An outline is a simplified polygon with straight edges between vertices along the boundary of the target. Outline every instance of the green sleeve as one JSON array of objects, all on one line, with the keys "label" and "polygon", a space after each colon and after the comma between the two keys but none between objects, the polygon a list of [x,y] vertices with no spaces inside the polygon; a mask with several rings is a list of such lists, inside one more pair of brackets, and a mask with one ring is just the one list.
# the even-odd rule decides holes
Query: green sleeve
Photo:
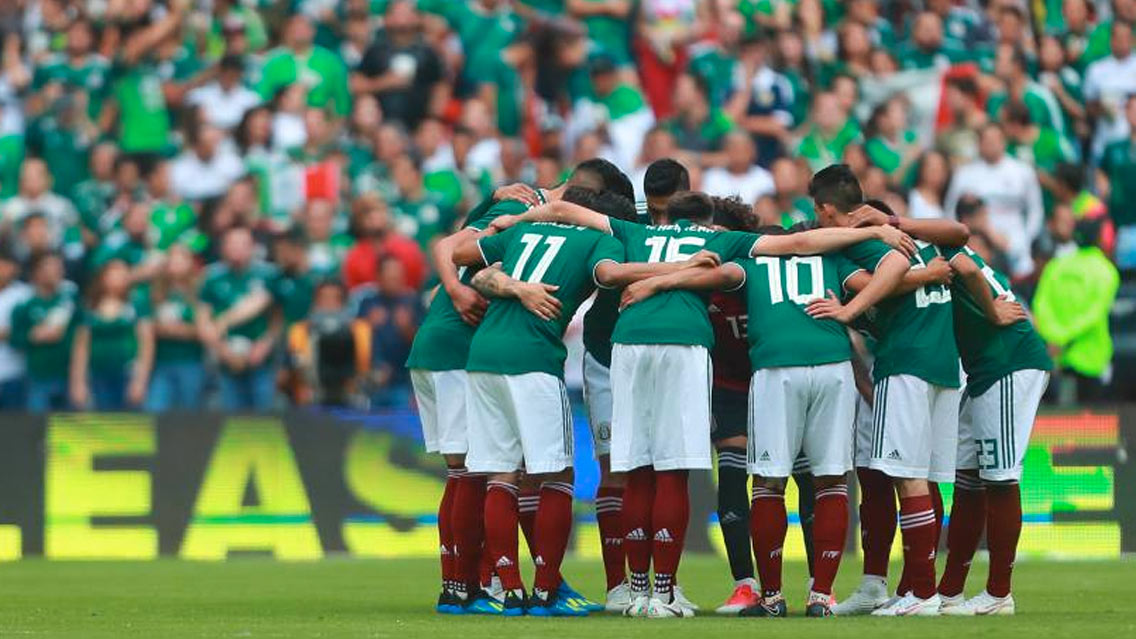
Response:
[{"label": "green sleeve", "polygon": [[894,249],[881,241],[872,239],[864,241],[849,247],[842,252],[843,256],[861,268],[869,271],[873,273],[881,260]]},{"label": "green sleeve", "polygon": [[492,221],[503,215],[516,215],[522,213],[526,210],[526,205],[521,202],[513,200],[503,200],[493,204],[481,215],[475,220],[471,219],[466,225],[479,231],[485,230]]},{"label": "green sleeve", "polygon": [[588,262],[589,270],[594,270],[597,264],[603,261],[608,260],[619,262],[623,262],[625,258],[625,250],[623,244],[611,236],[604,234],[594,245]]},{"label": "green sleeve", "polygon": [[956,256],[961,253],[965,253],[965,247],[952,247],[939,245],[939,250],[945,260],[950,261]]},{"label": "green sleeve", "polygon": [[334,76],[327,80],[332,84],[332,99],[334,103],[336,114],[342,117],[348,114],[351,108],[351,98],[348,86],[347,69],[342,61],[335,59]]},{"label": "green sleeve", "polygon": [[513,226],[503,232],[481,238],[477,242],[486,265],[490,265],[503,260],[508,246],[511,239],[517,226]]},{"label": "green sleeve", "polygon": [[274,96],[275,92],[285,84],[284,77],[284,68],[288,59],[286,56],[277,53],[266,61],[262,70],[261,80],[258,88],[258,92],[265,101],[270,101]]},{"label": "green sleeve", "polygon": [[466,214],[466,219],[465,226],[472,226],[494,205],[495,201],[492,197],[484,199]]},{"label": "green sleeve", "polygon": [[[829,256],[825,256],[825,259],[833,259],[836,269],[836,273],[842,289],[845,283],[850,277],[864,269],[840,254],[833,254]],[[844,291],[839,292],[842,296]]]},{"label": "green sleeve", "polygon": [[12,314],[9,342],[16,348],[20,350],[25,350],[30,346],[29,334],[31,328],[27,309],[29,309],[26,302],[15,307]]},{"label": "green sleeve", "polygon": [[727,231],[716,235],[707,242],[706,249],[717,253],[723,262],[746,258],[751,256],[755,245],[761,237],[761,234],[737,231]]},{"label": "green sleeve", "polygon": [[642,234],[645,227],[637,223],[615,218],[609,218],[609,224],[614,238],[625,244],[629,243],[634,237]]}]

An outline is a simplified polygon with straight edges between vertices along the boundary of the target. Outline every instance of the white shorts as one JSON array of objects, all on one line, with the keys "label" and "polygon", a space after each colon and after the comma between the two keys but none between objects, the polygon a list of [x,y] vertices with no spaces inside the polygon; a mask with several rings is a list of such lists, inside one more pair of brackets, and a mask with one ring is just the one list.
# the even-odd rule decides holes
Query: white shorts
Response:
[{"label": "white shorts", "polygon": [[836,476],[846,474],[852,467],[851,452],[856,393],[853,371],[850,361],[823,365],[758,369],[751,378],[748,429],[748,469],[751,474],[766,477],[786,478],[793,472],[795,460],[803,453],[814,476]]},{"label": "white shorts", "polygon": [[871,456],[873,431],[873,409],[861,395],[857,393],[853,458],[855,468],[869,468]]},{"label": "white shorts", "polygon": [[1004,481],[1021,479],[1022,465],[1040,401],[1046,389],[1050,377],[1047,371],[1028,369],[1014,372],[1004,377],[978,397],[964,397],[960,411],[959,423],[957,468],[961,470],[978,470],[981,479],[989,481]]},{"label": "white shorts", "polygon": [[466,462],[469,471],[479,473],[506,473],[524,468],[530,474],[554,473],[573,466],[573,439],[571,411],[563,382],[556,376],[539,372],[516,375],[504,375],[480,372],[470,372],[467,404],[469,417],[469,452]]},{"label": "white shorts", "polygon": [[611,448],[611,467],[614,472],[625,472],[644,466],[652,466],[657,470],[708,469],[712,467],[712,448],[710,439],[712,366],[708,350],[702,346],[614,344],[611,373],[613,408]]},{"label": "white shorts", "polygon": [[583,390],[588,412],[589,422],[592,436],[594,453],[597,459],[601,456],[609,455],[611,451],[612,399],[610,370],[585,350],[583,361]]},{"label": "white shorts", "polygon": [[468,451],[466,402],[467,388],[467,374],[465,370],[454,370],[436,371],[413,368],[410,372],[427,452],[446,454],[464,454]]},{"label": "white shorts", "polygon": [[909,479],[924,479],[939,483],[950,483],[954,481],[958,437],[959,389],[936,386],[912,375],[893,375],[876,382],[873,417],[874,427],[870,467],[894,478]]}]

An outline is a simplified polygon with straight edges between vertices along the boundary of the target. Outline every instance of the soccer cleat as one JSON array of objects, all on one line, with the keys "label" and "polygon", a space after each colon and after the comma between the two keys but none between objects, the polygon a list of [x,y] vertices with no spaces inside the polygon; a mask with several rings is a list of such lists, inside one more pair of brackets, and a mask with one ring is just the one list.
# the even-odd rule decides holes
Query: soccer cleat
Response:
[{"label": "soccer cleat", "polygon": [[806,606],[805,613],[806,617],[830,617],[835,615],[833,610],[834,606],[831,595],[827,594],[810,591]]},{"label": "soccer cleat", "polygon": [[898,616],[940,616],[941,599],[937,593],[926,599],[917,598],[913,593],[908,593],[895,602],[871,612],[873,616],[889,617]]},{"label": "soccer cleat", "polygon": [[623,610],[622,615],[629,617],[645,617],[651,600],[649,593],[631,593],[630,604]]},{"label": "soccer cleat", "polygon": [[658,597],[651,597],[648,602],[644,616],[648,618],[687,618],[695,616],[694,610],[683,606],[672,593],[672,600],[668,603]]},{"label": "soccer cleat", "polygon": [[760,600],[760,595],[758,592],[758,583],[752,578],[748,578],[737,582],[735,588],[730,596],[723,605],[719,607],[715,610],[716,614],[725,615],[737,615],[741,610],[758,604]]},{"label": "soccer cleat", "polygon": [[1004,597],[996,597],[984,591],[978,595],[969,599],[963,604],[949,612],[944,611],[944,614],[967,616],[1007,616],[1014,615],[1016,611],[1016,604],[1011,594]]},{"label": "soccer cleat", "polygon": [[630,585],[626,580],[608,591],[605,601],[605,610],[609,612],[618,613],[622,613],[631,603],[632,599]]},{"label": "soccer cleat", "polygon": [[875,610],[883,607],[890,602],[885,578],[865,574],[858,589],[841,602],[833,607],[833,612],[838,616],[853,616],[870,614]]},{"label": "soccer cleat", "polygon": [[944,595],[940,593],[940,612],[942,615],[957,616],[969,616],[961,610],[966,602],[966,598],[962,593],[952,596]]},{"label": "soccer cleat", "polygon": [[779,592],[772,595],[762,597],[758,604],[742,609],[738,614],[743,617],[788,617],[787,604],[783,595]]},{"label": "soccer cleat", "polygon": [[458,598],[450,589],[446,588],[439,595],[436,607],[436,612],[440,614],[463,614],[465,611],[461,601]]},{"label": "soccer cleat", "polygon": [[685,594],[680,585],[674,584],[672,587],[673,597],[676,602],[684,608],[690,611],[692,617],[694,612],[698,611],[700,607],[685,596]]},{"label": "soccer cleat", "polygon": [[564,598],[557,592],[550,593],[535,590],[528,602],[527,614],[531,616],[546,617],[580,617],[588,615],[588,610],[575,602]]},{"label": "soccer cleat", "polygon": [[502,615],[504,611],[504,607],[503,603],[492,596],[488,591],[481,589],[471,596],[465,605],[465,614],[478,615]]},{"label": "soccer cleat", "polygon": [[494,575],[491,579],[489,587],[486,589],[489,595],[500,602],[504,602],[505,593],[504,589],[498,576]]},{"label": "soccer cleat", "polygon": [[502,615],[509,617],[523,616],[527,614],[527,598],[523,590],[507,590],[504,597]]},{"label": "soccer cleat", "polygon": [[572,603],[575,607],[580,608],[588,612],[596,612],[605,610],[604,605],[590,600],[574,589],[564,580],[562,579],[557,591],[558,597],[564,600]]}]

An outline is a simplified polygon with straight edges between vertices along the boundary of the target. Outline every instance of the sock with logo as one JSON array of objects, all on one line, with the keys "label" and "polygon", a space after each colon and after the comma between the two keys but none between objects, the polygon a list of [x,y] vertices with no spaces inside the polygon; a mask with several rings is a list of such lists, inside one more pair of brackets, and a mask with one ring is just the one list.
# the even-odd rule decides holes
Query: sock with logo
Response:
[{"label": "sock with logo", "polygon": [[466,472],[465,466],[447,467],[447,477],[438,511],[438,530],[440,545],[441,575],[444,589],[453,590],[458,577],[457,563],[454,552],[454,528],[453,521],[455,497],[457,492],[459,483]]},{"label": "sock with logo", "polygon": [[887,578],[889,558],[896,528],[896,499],[891,479],[879,471],[866,468],[856,468],[861,500],[860,508],[861,542],[864,559],[864,574]]},{"label": "sock with logo", "polygon": [[746,449],[741,447],[724,447],[718,450],[718,519],[732,575],[735,581],[753,578],[754,572],[749,535],[749,524],[750,512],[747,492],[748,478]]},{"label": "sock with logo", "polygon": [[815,498],[815,519],[813,534],[815,570],[812,590],[825,594],[831,594],[832,586],[838,570],[842,556],[848,524],[848,500],[847,485],[843,483],[817,490]]},{"label": "sock with logo", "polygon": [[937,590],[941,595],[954,596],[962,594],[974,554],[978,547],[984,529],[986,516],[986,492],[981,482],[974,474],[958,472],[956,476],[949,526],[947,528],[947,545],[948,553],[945,567]]},{"label": "sock with logo", "polygon": [[[934,513],[933,546],[937,554],[941,534],[944,515],[944,509],[942,497],[937,483],[933,482],[929,482],[929,495],[931,499],[932,509]],[[910,566],[905,562],[899,583],[897,587],[897,592],[902,593],[910,592],[914,589],[911,580]]]},{"label": "sock with logo", "polygon": [[655,573],[655,591],[663,601],[670,602],[673,591],[674,576],[677,571],[681,557],[690,515],[690,507],[687,470],[656,471],[654,502],[652,509],[652,527],[654,532],[651,549],[651,555]]},{"label": "sock with logo", "polygon": [[1012,572],[1022,525],[1022,515],[1019,483],[1013,482],[986,482],[987,500],[986,514],[987,524],[987,542],[990,560],[989,573],[986,589],[989,594],[998,597],[1004,597],[1010,594]]},{"label": "sock with logo", "polygon": [[536,541],[535,534],[535,525],[541,494],[539,485],[533,486],[523,485],[518,494],[518,521],[531,558],[535,559],[536,555],[535,546]]},{"label": "sock with logo", "polygon": [[808,570],[810,577],[814,576],[815,561],[814,550],[814,538],[815,502],[816,496],[812,473],[807,471],[801,472],[795,472],[792,476],[798,490],[798,514],[804,545]]},{"label": "sock with logo", "polygon": [[572,528],[572,507],[574,490],[572,483],[547,481],[542,484],[535,526],[536,550],[534,587],[549,592],[553,592],[561,585],[560,567],[565,554]]},{"label": "sock with logo", "polygon": [[518,490],[516,486],[505,482],[488,481],[485,502],[484,524],[486,547],[495,570],[506,590],[523,589],[518,563]]},{"label": "sock with logo", "polygon": [[633,592],[644,595],[650,588],[649,577],[652,552],[652,513],[656,483],[655,470],[646,465],[628,472],[624,493],[624,498],[622,515],[625,528],[624,547]]},{"label": "sock with logo", "polygon": [[772,595],[780,592],[782,588],[782,561],[783,547],[788,525],[784,493],[755,484],[753,488],[753,501],[751,505],[751,537],[763,594]]},{"label": "sock with logo", "polygon": [[458,573],[458,577],[464,585],[466,592],[474,592],[480,583],[481,562],[484,539],[484,517],[486,478],[481,475],[472,475],[467,473],[458,483],[453,506],[453,534]]},{"label": "sock with logo", "polygon": [[919,599],[927,599],[936,593],[935,575],[935,545],[934,541],[935,527],[935,515],[930,494],[900,498],[900,525],[903,542],[905,572],[910,582],[910,590]]},{"label": "sock with logo", "polygon": [[622,519],[623,499],[624,488],[620,486],[600,486],[597,491],[595,502],[596,517],[601,539],[601,547],[608,591],[624,581],[626,577],[625,568],[624,538],[625,530]]}]

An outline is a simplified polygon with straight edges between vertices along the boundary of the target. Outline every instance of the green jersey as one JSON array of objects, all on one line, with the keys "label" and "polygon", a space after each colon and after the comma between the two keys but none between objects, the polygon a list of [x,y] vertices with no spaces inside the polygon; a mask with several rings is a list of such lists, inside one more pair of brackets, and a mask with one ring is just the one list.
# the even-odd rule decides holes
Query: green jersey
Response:
[{"label": "green jersey", "polygon": [[624,255],[623,246],[609,235],[593,229],[551,223],[518,224],[504,232],[479,239],[479,248],[487,263],[501,262],[503,271],[516,280],[558,285],[554,294],[562,303],[561,316],[552,320],[545,320],[528,311],[516,298],[493,299],[470,344],[467,370],[512,375],[541,372],[563,378],[566,349],[561,338],[577,308],[595,289],[594,272],[596,265],[605,260],[621,262]]},{"label": "green jersey", "polygon": [[25,137],[21,134],[4,135],[0,134],[0,199],[6,199],[15,195],[18,190],[19,175],[25,152]]},{"label": "green jersey", "polygon": [[763,256],[735,261],[745,272],[745,293],[748,321],[747,334],[750,347],[749,354],[750,362],[755,369],[820,365],[846,361],[852,357],[846,327],[832,319],[818,320],[811,317],[804,310],[811,301],[824,298],[826,291],[840,291],[846,278],[861,269],[839,254],[785,257]]},{"label": "green jersey", "polygon": [[[267,263],[254,262],[241,271],[236,271],[222,261],[208,266],[199,296],[201,301],[210,306],[214,314],[218,315],[226,311],[250,294],[259,291],[269,291],[277,276],[275,268]],[[256,340],[263,336],[268,330],[271,311],[266,309],[263,313],[239,325],[232,327],[229,332],[230,336]]]},{"label": "green jersey", "polygon": [[93,309],[83,309],[80,324],[89,330],[90,339],[88,369],[92,376],[102,374],[120,374],[126,372],[137,352],[136,324],[145,316],[145,310],[136,300],[124,304],[114,316],[108,316],[100,313]]},{"label": "green jersey", "polygon": [[1128,225],[1136,223],[1136,208],[1132,203],[1136,202],[1136,138],[1130,137],[1118,140],[1106,146],[1100,162],[1100,169],[1108,178],[1110,183],[1109,206],[1109,214],[1117,225]]},{"label": "green jersey", "polygon": [[[879,340],[873,374],[875,381],[894,375],[912,375],[934,385],[959,388],[959,355],[955,344],[950,288],[941,284],[923,287],[911,293],[882,300],[876,307],[871,322]],[[877,265],[892,249],[881,241],[873,240],[857,244],[845,250],[844,255],[862,268],[873,272]],[[923,268],[932,258],[944,256],[938,247],[916,240],[919,251],[912,259],[912,268]]]},{"label": "green jersey", "polygon": [[691,46],[688,72],[701,78],[706,84],[710,105],[717,107],[724,106],[736,88],[736,71],[739,65],[736,58],[717,45],[695,44]]},{"label": "green jersey", "polygon": [[120,145],[123,151],[129,153],[165,151],[169,141],[170,125],[170,116],[162,89],[160,77],[152,64],[141,63],[123,70],[114,87],[114,94],[119,106]]},{"label": "green jersey", "polygon": [[175,244],[183,244],[196,253],[200,253],[207,247],[209,240],[207,236],[197,230],[197,216],[193,208],[183,202],[173,202],[156,200],[151,211],[151,232],[154,236],[154,247],[160,251],[165,251]]},{"label": "green jersey", "polygon": [[82,91],[88,95],[88,116],[97,120],[108,87],[111,68],[107,60],[96,54],[92,54],[74,63],[63,54],[53,54],[35,69],[32,87],[36,92],[53,83],[58,83],[68,91]]},{"label": "green jersey", "polygon": [[[954,326],[958,349],[967,378],[966,393],[973,397],[982,395],[998,380],[1015,371],[1028,369],[1051,370],[1053,366],[1045,344],[1027,318],[1005,327],[996,326],[987,319],[981,307],[964,284],[957,281],[952,285]],[[969,248],[947,249],[943,253],[952,260],[959,255],[966,255],[980,268],[994,298],[1008,294],[1011,300],[1015,299],[1007,277],[991,268],[982,258]]]},{"label": "green jersey", "polygon": [[[13,346],[25,353],[28,378],[35,380],[49,380],[66,379],[68,375],[72,340],[78,317],[73,289],[62,287],[51,296],[43,297],[38,294],[14,308],[12,314],[10,340]],[[31,333],[37,326],[49,324],[66,327],[62,339],[48,343],[31,341]]]},{"label": "green jersey", "polygon": [[[1022,97],[1022,102],[1027,108],[1030,114],[1032,122],[1043,129],[1052,129],[1063,136],[1065,132],[1064,126],[1065,120],[1059,104],[1048,89],[1038,84],[1031,82],[1026,88]],[[987,113],[996,121],[1002,121],[1004,115],[1002,111],[1011,98],[1007,92],[999,92],[991,95],[988,99],[986,105]]]},{"label": "green jersey", "polygon": [[[470,345],[476,328],[465,323],[458,313],[444,287],[439,287],[413,342],[407,363],[407,368],[439,371],[466,369]],[[469,213],[466,227],[482,231],[498,216],[524,213],[527,207],[521,202],[510,200],[494,203],[489,199]],[[460,281],[467,286],[472,277],[472,271],[463,267],[458,272]]]},{"label": "green jersey", "polygon": [[859,126],[853,118],[849,118],[841,129],[831,138],[826,137],[825,133],[814,126],[800,142],[796,154],[806,159],[813,170],[817,171],[832,164],[841,162],[847,146],[857,142],[862,138]]},{"label": "green jersey", "polygon": [[[904,147],[909,147],[916,144],[917,140],[915,132],[911,130],[905,130],[900,135],[899,143],[895,144],[883,136],[875,136],[869,139],[865,145],[865,150],[871,162],[882,170],[890,177],[896,178],[903,183],[907,180],[907,175],[896,175],[904,160]],[[910,174],[910,164],[908,171]]]},{"label": "green jersey", "polygon": [[[146,316],[157,325],[185,323],[194,324],[196,320],[196,312],[194,301],[189,297],[176,290],[169,290],[163,300],[152,299],[147,293],[145,310]],[[155,362],[159,364],[166,363],[201,362],[203,357],[203,347],[199,339],[179,339],[168,337],[157,337],[155,341]]]},{"label": "green jersey", "polygon": [[108,234],[95,249],[91,258],[91,265],[96,268],[100,268],[108,262],[114,260],[120,260],[132,267],[142,263],[146,258],[150,249],[141,241],[132,237],[120,228]]},{"label": "green jersey", "polygon": [[321,280],[321,275],[310,270],[299,273],[292,273],[280,272],[277,277],[272,283],[271,290],[276,301],[281,307],[284,319],[287,325],[306,319],[310,310],[316,286]]},{"label": "green jersey", "polygon": [[[599,50],[610,57],[617,66],[626,66],[632,64],[632,55],[630,50],[631,32],[631,27],[634,23],[634,6],[631,13],[625,18],[617,17],[606,14],[598,15],[590,15],[582,18],[589,37]],[[601,2],[604,0],[588,0],[594,2]],[[632,0],[632,4],[636,4],[636,0]]]},{"label": "green jersey", "polygon": [[330,51],[314,45],[308,53],[302,54],[282,48],[270,53],[264,65],[258,91],[265,101],[271,101],[279,90],[295,82],[301,82],[308,87],[308,105],[315,107],[330,107],[336,115],[343,116],[350,110],[350,97],[347,84],[347,69],[339,57]]},{"label": "green jersey", "polygon": [[55,116],[51,115],[38,118],[27,128],[27,146],[51,168],[54,191],[69,198],[74,198],[76,185],[88,179],[88,155],[94,139],[76,127],[68,127]]},{"label": "green jersey", "polygon": [[[707,296],[691,291],[675,290],[660,293],[626,309],[621,313],[612,336],[613,343],[632,344],[665,344],[698,345],[710,348],[714,343],[713,331],[707,310]],[[738,232],[720,232],[682,220],[675,224],[663,226],[647,226],[615,219],[610,219],[613,236],[624,244],[628,262],[671,263],[685,261],[702,249],[715,252],[725,261],[749,256],[760,235]]]}]

